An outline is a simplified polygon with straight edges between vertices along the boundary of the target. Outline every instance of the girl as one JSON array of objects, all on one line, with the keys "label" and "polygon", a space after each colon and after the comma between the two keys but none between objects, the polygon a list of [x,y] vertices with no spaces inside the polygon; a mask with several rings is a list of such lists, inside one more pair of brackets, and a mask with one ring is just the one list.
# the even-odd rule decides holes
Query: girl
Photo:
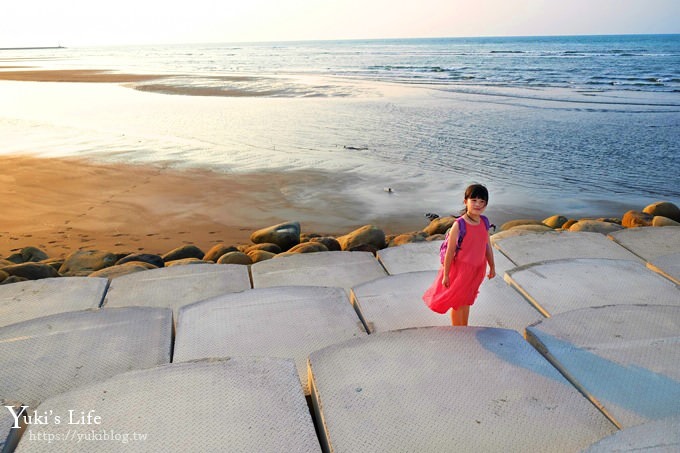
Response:
[{"label": "girl", "polygon": [[[488,191],[483,185],[474,184],[467,187],[464,197],[465,209],[461,217],[456,220],[450,230],[448,237],[448,245],[442,265],[434,282],[426,291],[423,296],[425,303],[434,311],[442,314],[451,309],[451,320],[453,326],[468,326],[469,307],[474,303],[480,286],[484,278],[487,262],[489,266],[489,272],[486,276],[490,279],[495,277],[495,264],[487,230],[488,221],[481,216],[487,206],[488,200]],[[458,249],[460,226],[459,222],[465,222],[465,232],[464,239]]]}]

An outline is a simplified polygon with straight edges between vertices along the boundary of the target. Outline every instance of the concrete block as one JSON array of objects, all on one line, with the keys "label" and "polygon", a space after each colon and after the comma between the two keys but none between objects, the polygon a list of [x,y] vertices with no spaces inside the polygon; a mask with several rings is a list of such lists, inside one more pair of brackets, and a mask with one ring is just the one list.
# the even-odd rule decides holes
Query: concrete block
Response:
[{"label": "concrete block", "polygon": [[638,305],[617,305],[577,310],[560,314],[545,320],[527,329],[527,339],[558,368],[586,395],[596,403],[619,426],[625,428],[672,416],[680,416],[680,331],[680,306]]},{"label": "concrete block", "polygon": [[156,269],[132,274],[113,279],[104,302],[105,307],[142,306],[172,308],[176,316],[179,307],[227,293],[239,292],[251,288],[247,266],[237,265],[197,264]]},{"label": "concrete block", "polygon": [[170,310],[151,308],[127,308],[123,309],[105,309],[63,313],[7,326],[0,329],[0,400],[19,401],[33,409],[47,397],[133,369],[150,367],[169,362],[172,340],[172,315]]},{"label": "concrete block", "polygon": [[98,308],[102,302],[108,283],[107,279],[97,278],[63,277],[21,282],[0,286],[0,327],[36,318],[60,313]]},{"label": "concrete block", "polygon": [[552,261],[520,267],[505,273],[505,280],[519,290],[545,317],[576,309],[617,304],[631,305],[652,303],[660,305],[680,305],[680,289],[670,281],[646,268],[642,262],[623,260],[591,259],[573,259]]},{"label": "concrete block", "polygon": [[334,252],[320,252],[286,256],[260,262],[253,264],[251,268],[254,288],[262,288],[280,286],[319,286],[344,288],[348,294],[351,288],[365,282],[386,276],[386,272],[370,252],[356,252],[336,251]]},{"label": "concrete block", "polygon": [[608,234],[613,240],[642,258],[647,261],[651,261],[659,257],[680,252],[680,227],[674,226],[669,226],[665,227],[649,227],[629,228]]},{"label": "concrete block", "polygon": [[519,266],[540,262],[559,259],[595,258],[639,261],[639,257],[610,240],[602,234],[585,232],[552,232],[540,234],[532,234],[510,237],[495,241],[495,246]]},{"label": "concrete block", "polygon": [[385,332],[331,346],[310,355],[309,362],[313,406],[319,421],[322,445],[335,452],[433,451],[551,451],[558,446],[561,451],[577,451],[614,432],[616,428],[553,367],[516,332],[503,329],[464,327],[430,327]]},{"label": "concrete block", "polygon": [[181,308],[179,314],[173,362],[214,357],[247,356],[262,356],[294,359],[298,367],[301,384],[309,395],[306,361],[310,352],[329,345],[366,334],[344,291],[340,288],[306,287],[279,287],[251,290],[240,293],[225,295]]},{"label": "concrete block", "polygon": [[440,266],[439,252],[442,241],[429,241],[405,244],[400,246],[386,248],[378,251],[377,257],[389,274],[393,275],[402,273],[434,270],[438,270]]},{"label": "concrete block", "polygon": [[636,452],[641,451],[659,453],[677,453],[680,449],[680,416],[675,416],[625,429],[614,434],[596,443],[583,452],[586,453]]},{"label": "concrete block", "polygon": [[[320,447],[304,397],[300,389],[293,361],[267,358],[235,358],[168,365],[121,374],[104,381],[53,397],[42,403],[38,410],[62,416],[63,423],[29,428],[20,441],[17,452],[71,451],[76,452],[118,452],[123,451],[146,452],[320,452]],[[66,423],[71,409],[79,417],[92,413],[100,418],[100,424],[70,426]],[[67,439],[57,443],[47,444],[29,436],[31,429]]]},{"label": "concrete block", "polygon": [[671,254],[659,256],[647,263],[647,267],[656,272],[664,276],[680,286],[680,252]]}]

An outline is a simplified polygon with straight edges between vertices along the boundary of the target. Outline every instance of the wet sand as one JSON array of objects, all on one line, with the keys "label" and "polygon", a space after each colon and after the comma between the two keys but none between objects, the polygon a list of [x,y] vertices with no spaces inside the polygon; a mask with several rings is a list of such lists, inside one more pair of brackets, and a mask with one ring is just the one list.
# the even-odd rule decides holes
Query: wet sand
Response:
[{"label": "wet sand", "polygon": [[0,66],[0,80],[23,81],[52,82],[76,82],[99,83],[124,83],[139,82],[159,79],[167,76],[146,74],[125,74],[93,69],[85,70],[35,70],[5,71],[16,67],[10,66]]},{"label": "wet sand", "polygon": [[[294,193],[321,184],[333,175],[309,171],[299,172],[244,174],[221,174],[205,170],[177,170],[161,167],[118,164],[100,164],[78,159],[0,156],[0,199],[2,203],[3,219],[0,229],[0,256],[10,255],[14,250],[31,245],[41,248],[51,257],[60,257],[80,248],[112,251],[117,253],[134,252],[163,253],[185,244],[195,244],[206,251],[216,243],[238,244],[249,243],[250,234],[258,229],[290,220],[301,221],[303,232],[342,235],[365,223],[358,221],[352,223],[355,206],[342,200],[328,200],[303,206],[296,204]],[[372,218],[388,234],[422,229],[427,223],[425,218]]]}]

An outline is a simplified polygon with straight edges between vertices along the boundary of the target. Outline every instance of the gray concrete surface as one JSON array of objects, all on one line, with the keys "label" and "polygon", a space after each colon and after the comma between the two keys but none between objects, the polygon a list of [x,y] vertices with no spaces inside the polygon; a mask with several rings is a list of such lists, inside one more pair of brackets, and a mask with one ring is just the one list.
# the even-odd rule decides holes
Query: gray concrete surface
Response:
[{"label": "gray concrete surface", "polygon": [[412,327],[445,326],[451,324],[449,316],[438,314],[429,309],[422,299],[422,295],[432,282],[437,274],[437,271],[419,271],[388,276],[353,287],[351,295],[352,303],[368,329],[369,333],[382,332]]},{"label": "gray concrete surface", "polygon": [[0,327],[36,318],[66,312],[98,308],[101,304],[108,284],[107,279],[99,278],[61,277],[21,282],[0,286]]},{"label": "gray concrete surface", "polygon": [[629,228],[609,234],[609,237],[645,260],[650,261],[662,256],[680,252],[680,227],[672,226],[665,227],[651,227]]},{"label": "gray concrete surface", "polygon": [[307,357],[312,351],[349,339],[366,335],[362,325],[352,307],[344,290],[340,288],[316,287],[278,287],[251,290],[240,293],[226,295],[181,308],[178,320],[173,362],[213,357],[250,356],[290,358],[294,359],[298,367],[301,382],[306,394],[309,394],[306,364]]},{"label": "gray concrete surface", "polygon": [[539,262],[558,259],[581,258],[595,258],[629,260],[639,261],[639,258],[628,250],[610,240],[606,236],[599,233],[564,231],[566,232],[551,232],[510,237],[495,241],[495,246],[519,266]]},{"label": "gray concrete surface", "polygon": [[0,400],[21,402],[33,409],[45,398],[134,369],[150,367],[169,362],[172,342],[172,315],[170,310],[153,308],[127,308],[123,309],[103,309],[63,313],[7,326],[0,329]]},{"label": "gray concrete surface", "polygon": [[[229,359],[167,365],[118,375],[108,380],[53,397],[41,404],[38,410],[61,414],[67,419],[69,409],[86,415],[91,411],[100,418],[101,425],[71,426],[53,423],[32,429],[45,435],[59,435],[67,440],[50,444],[31,437],[28,432],[22,436],[17,452],[71,451],[76,452],[224,452],[319,452],[320,448],[305,400],[299,386],[294,364],[287,360],[244,358]],[[91,432],[108,434],[112,440],[70,438],[71,434],[84,435]]]},{"label": "gray concrete surface", "polygon": [[648,269],[642,262],[623,260],[593,259],[571,259],[551,261],[520,267],[505,273],[505,280],[520,291],[544,316],[550,316],[575,309],[616,304],[628,305],[649,303],[680,306],[680,289],[669,280]]},{"label": "gray concrete surface", "polygon": [[337,251],[335,252],[324,252],[293,255],[271,259],[253,264],[251,268],[254,288],[261,288],[281,286],[323,286],[344,288],[348,294],[351,288],[365,282],[386,276],[386,272],[370,252],[353,252]]},{"label": "gray concrete surface", "polygon": [[515,331],[489,328],[430,327],[381,333],[331,346],[311,354],[309,360],[313,404],[321,424],[322,442],[335,452],[412,451],[562,451],[575,452],[614,432],[616,428],[554,368]]},{"label": "gray concrete surface", "polygon": [[405,244],[400,246],[387,248],[379,251],[377,257],[389,274],[393,275],[402,273],[434,270],[438,270],[440,266],[439,255],[440,246],[443,241],[428,241]]},{"label": "gray concrete surface", "polygon": [[676,453],[680,451],[680,416],[675,416],[640,425],[622,430],[596,443],[584,451],[584,453],[640,452],[661,453]]},{"label": "gray concrete surface", "polygon": [[680,306],[638,305],[616,305],[605,307],[582,309],[560,314],[545,320],[527,329],[527,339],[540,351],[580,389],[603,407],[605,411],[618,426],[628,427],[680,414]]},{"label": "gray concrete surface", "polygon": [[251,288],[247,266],[234,265],[197,264],[193,265],[174,266],[135,273],[113,279],[105,297],[104,306],[109,307],[142,306],[172,308],[176,316],[178,309],[182,306],[227,293],[239,292]]},{"label": "gray concrete surface", "polygon": [[671,254],[660,256],[653,259],[647,263],[647,267],[671,280],[680,286],[680,252]]},{"label": "gray concrete surface", "polygon": [[[15,423],[16,423],[14,418],[6,407],[2,406],[10,406],[11,403],[0,400],[0,452],[4,453],[13,452],[19,439],[19,430],[14,427]],[[21,412],[20,404],[10,409],[16,414],[20,414]],[[17,426],[22,427],[21,423]]]}]

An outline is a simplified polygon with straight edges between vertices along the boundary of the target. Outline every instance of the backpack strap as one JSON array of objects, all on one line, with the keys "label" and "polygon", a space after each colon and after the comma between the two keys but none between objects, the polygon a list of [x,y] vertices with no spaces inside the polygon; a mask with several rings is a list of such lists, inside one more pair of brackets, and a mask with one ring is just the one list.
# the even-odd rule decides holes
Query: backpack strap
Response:
[{"label": "backpack strap", "polygon": [[459,229],[458,242],[457,240],[456,253],[460,250],[462,246],[462,242],[466,233],[466,223],[462,215],[456,221],[457,224],[458,222]]}]

